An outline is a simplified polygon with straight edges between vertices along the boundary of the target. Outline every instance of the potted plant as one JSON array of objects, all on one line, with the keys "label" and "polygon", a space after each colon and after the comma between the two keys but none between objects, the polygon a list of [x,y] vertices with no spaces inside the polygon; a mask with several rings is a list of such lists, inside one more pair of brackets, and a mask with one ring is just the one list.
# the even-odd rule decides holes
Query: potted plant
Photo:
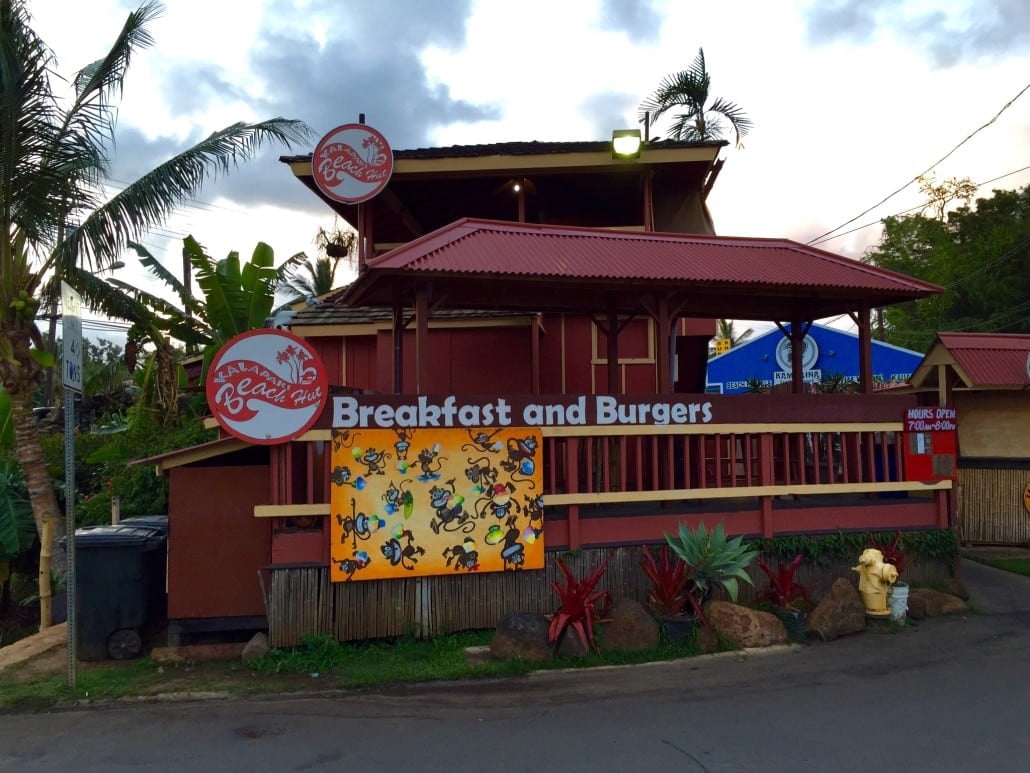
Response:
[{"label": "potted plant", "polygon": [[773,612],[783,623],[791,640],[797,642],[805,641],[805,626],[809,601],[806,587],[796,579],[796,573],[802,561],[802,556],[799,552],[790,563],[779,563],[774,570],[760,555],[757,559],[758,567],[769,577],[769,585],[758,595],[758,600],[770,603]]},{"label": "potted plant", "polygon": [[646,547],[642,550],[640,564],[651,584],[648,596],[648,603],[652,612],[662,626],[665,636],[671,643],[681,644],[689,637],[698,621],[705,620],[692,579],[695,569],[673,555],[668,545],[661,547],[656,554]]},{"label": "potted plant", "polygon": [[727,539],[722,522],[709,532],[702,521],[694,532],[682,522],[677,535],[664,534],[668,545],[676,556],[686,565],[691,585],[687,595],[688,601],[703,624],[709,623],[702,612],[702,604],[709,599],[716,586],[723,586],[733,603],[737,601],[740,580],[753,584],[746,570],[757,555],[758,551],[744,544],[741,536]]},{"label": "potted plant", "polygon": [[594,590],[603,575],[609,561],[615,552],[611,552],[598,567],[583,580],[578,580],[560,558],[556,562],[564,578],[564,584],[550,582],[560,601],[559,607],[551,618],[548,633],[548,643],[557,651],[570,629],[576,633],[585,649],[595,653],[599,651],[595,636],[594,623],[603,613],[603,608],[610,599],[608,592]]}]

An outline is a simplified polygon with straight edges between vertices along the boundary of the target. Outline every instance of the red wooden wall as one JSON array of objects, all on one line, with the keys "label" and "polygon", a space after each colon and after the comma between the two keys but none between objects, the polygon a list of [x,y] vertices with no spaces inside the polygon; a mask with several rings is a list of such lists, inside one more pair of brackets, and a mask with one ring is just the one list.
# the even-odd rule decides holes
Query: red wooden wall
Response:
[{"label": "red wooden wall", "polygon": [[185,466],[169,470],[168,619],[186,619],[255,616],[264,616],[265,608],[257,572],[268,567],[271,555],[271,526],[269,520],[254,518],[254,505],[268,504],[271,491],[268,465],[249,466]]}]

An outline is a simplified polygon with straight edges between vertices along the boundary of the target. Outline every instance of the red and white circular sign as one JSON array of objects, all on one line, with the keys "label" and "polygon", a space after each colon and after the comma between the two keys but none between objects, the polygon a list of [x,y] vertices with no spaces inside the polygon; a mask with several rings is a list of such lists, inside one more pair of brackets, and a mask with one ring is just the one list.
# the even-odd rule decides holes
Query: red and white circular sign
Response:
[{"label": "red and white circular sign", "polygon": [[318,355],[303,339],[281,330],[261,329],[244,333],[234,338],[218,351],[208,370],[206,386],[207,403],[220,426],[231,435],[254,444],[270,445],[287,442],[300,436],[316,422],[328,398],[328,374]]},{"label": "red and white circular sign", "polygon": [[352,204],[363,202],[376,196],[388,183],[393,171],[393,160],[392,151],[384,136],[376,130],[364,124],[346,124],[333,129],[321,139],[312,155],[312,175],[317,188],[330,199],[343,203]]}]

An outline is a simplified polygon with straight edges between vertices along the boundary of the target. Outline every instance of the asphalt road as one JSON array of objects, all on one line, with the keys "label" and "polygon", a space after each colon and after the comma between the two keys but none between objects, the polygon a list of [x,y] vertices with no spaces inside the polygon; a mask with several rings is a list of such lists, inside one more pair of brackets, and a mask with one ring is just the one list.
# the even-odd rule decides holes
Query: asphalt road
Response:
[{"label": "asphalt road", "polygon": [[418,686],[314,698],[136,704],[0,717],[0,771],[315,771],[551,771],[1030,771],[1030,581],[970,564],[966,573],[979,614],[927,621],[896,635],[867,633],[830,643],[780,649],[749,656],[725,655],[666,664],[614,669],[539,674],[521,679]]}]

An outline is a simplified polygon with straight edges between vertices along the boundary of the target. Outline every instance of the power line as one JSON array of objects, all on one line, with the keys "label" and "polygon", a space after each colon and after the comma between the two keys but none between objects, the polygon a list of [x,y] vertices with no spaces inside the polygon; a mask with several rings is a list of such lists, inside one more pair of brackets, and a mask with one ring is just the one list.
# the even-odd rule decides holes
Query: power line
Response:
[{"label": "power line", "polygon": [[1002,107],[992,118],[969,134],[951,150],[925,170],[878,202],[862,212],[833,229],[809,241],[809,245],[819,241],[861,218],[881,205],[927,174],[949,157],[981,131],[991,125],[1030,88],[1030,82],[1020,90],[1020,92],[1007,102]]},{"label": "power line", "polygon": [[[814,246],[866,229],[864,228],[880,225],[885,219],[893,217],[899,217],[921,209],[925,209],[926,204],[920,204],[899,212],[878,219],[846,231],[823,238],[821,237],[808,243]],[[1019,169],[1014,170],[976,184],[978,188],[1025,171],[1030,170],[1030,164]]]}]

